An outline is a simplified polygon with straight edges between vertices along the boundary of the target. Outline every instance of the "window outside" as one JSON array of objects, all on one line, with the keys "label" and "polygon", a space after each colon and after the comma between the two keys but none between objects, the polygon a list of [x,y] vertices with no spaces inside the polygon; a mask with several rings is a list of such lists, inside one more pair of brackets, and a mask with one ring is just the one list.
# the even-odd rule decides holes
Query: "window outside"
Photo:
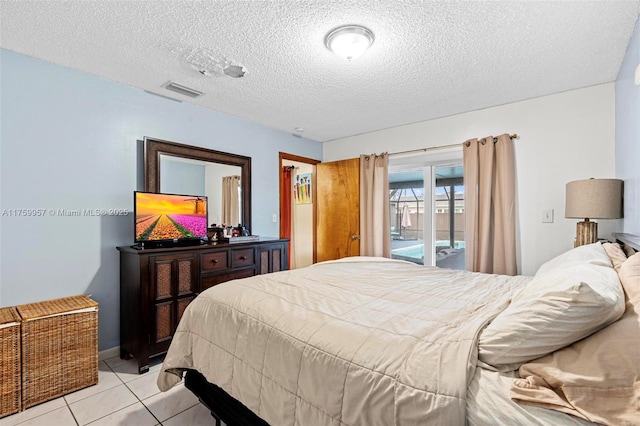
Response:
[{"label": "window outside", "polygon": [[[406,260],[419,264],[431,264],[430,258],[425,263],[424,254],[424,244],[434,244],[435,266],[453,269],[465,270],[464,209],[464,188],[462,174],[462,166],[437,166],[435,170],[435,187],[425,189],[424,181],[425,169],[397,172],[389,174],[390,198],[390,213],[392,258]],[[434,209],[429,208],[428,214],[432,216],[425,222],[425,191],[432,191],[427,193],[426,200],[434,199]],[[425,223],[429,223],[432,218],[434,226],[433,233],[424,231]],[[431,174],[431,167],[427,167],[426,172]],[[425,241],[425,235],[429,241]]]}]

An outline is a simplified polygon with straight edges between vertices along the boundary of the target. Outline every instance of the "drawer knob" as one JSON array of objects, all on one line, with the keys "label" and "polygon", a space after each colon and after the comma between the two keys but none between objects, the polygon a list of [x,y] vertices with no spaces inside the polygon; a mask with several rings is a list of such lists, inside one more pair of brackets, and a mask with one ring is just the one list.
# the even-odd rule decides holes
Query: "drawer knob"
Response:
[{"label": "drawer knob", "polygon": [[241,258],[239,259],[243,260],[246,260],[248,258],[244,255],[239,257]]},{"label": "drawer knob", "polygon": [[214,264],[219,262],[219,260],[217,259],[213,259],[213,262]]}]

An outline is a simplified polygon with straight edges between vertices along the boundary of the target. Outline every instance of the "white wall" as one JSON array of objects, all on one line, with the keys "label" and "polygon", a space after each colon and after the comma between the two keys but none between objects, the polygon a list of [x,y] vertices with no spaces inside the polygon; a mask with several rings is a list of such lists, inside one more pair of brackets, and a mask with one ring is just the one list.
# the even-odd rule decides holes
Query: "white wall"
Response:
[{"label": "white wall", "polygon": [[134,236],[133,216],[64,217],[47,213],[49,209],[133,209],[133,191],[142,189],[142,158],[138,141],[145,136],[229,152],[252,157],[252,232],[262,236],[278,236],[278,224],[272,222],[272,214],[279,212],[279,151],[321,160],[321,144],[193,105],[171,101],[127,86],[0,49],[0,108],[1,112],[0,133],[0,209],[44,209],[45,216],[0,216],[0,306],[8,306],[80,294],[91,294],[99,304],[99,349],[103,350],[119,346],[119,259],[116,245],[132,245]]},{"label": "white wall", "polygon": [[640,19],[636,24],[635,30],[630,41],[624,60],[619,72],[615,87],[616,91],[616,129],[615,133],[616,147],[616,177],[624,180],[624,218],[618,221],[617,229],[622,232],[640,235],[640,85],[636,85],[634,80],[636,68],[640,66]]},{"label": "white wall", "polygon": [[[565,186],[567,182],[578,179],[615,177],[614,156],[614,82],[592,87],[418,123],[323,143],[323,161],[351,158],[368,153],[393,152],[459,143],[469,138],[506,133],[516,133],[520,136],[515,142],[517,170],[518,225],[518,273],[530,275],[545,261],[573,247],[576,219],[564,219]],[[614,221],[600,221],[599,236],[609,238],[615,227]],[[554,223],[541,223],[540,214],[541,209],[554,209]]]}]

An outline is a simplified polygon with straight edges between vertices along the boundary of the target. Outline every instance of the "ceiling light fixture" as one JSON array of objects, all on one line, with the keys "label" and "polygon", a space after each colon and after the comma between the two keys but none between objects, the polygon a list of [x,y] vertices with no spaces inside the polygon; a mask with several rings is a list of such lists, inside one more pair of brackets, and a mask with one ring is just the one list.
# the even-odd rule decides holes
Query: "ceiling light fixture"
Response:
[{"label": "ceiling light fixture", "polygon": [[337,28],[328,33],[325,39],[325,43],[326,47],[337,55],[350,61],[362,55],[372,44],[374,40],[374,35],[370,30],[364,27],[355,25],[350,25]]}]

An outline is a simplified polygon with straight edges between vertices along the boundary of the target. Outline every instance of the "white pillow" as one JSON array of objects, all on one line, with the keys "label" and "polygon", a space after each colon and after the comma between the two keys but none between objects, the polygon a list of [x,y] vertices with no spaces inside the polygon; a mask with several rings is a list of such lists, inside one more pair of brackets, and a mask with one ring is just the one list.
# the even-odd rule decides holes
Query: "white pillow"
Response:
[{"label": "white pillow", "polygon": [[516,295],[509,306],[492,321],[481,333],[479,339],[479,360],[502,371],[516,370],[523,363],[540,357],[580,340],[619,318],[624,313],[624,295],[618,276],[600,243],[593,245],[579,247],[561,255],[541,267],[536,275],[521,292]]},{"label": "white pillow", "polygon": [[640,336],[640,253],[636,253],[621,263],[619,270],[620,281],[629,299],[626,306],[626,310],[621,319],[586,338],[574,344],[532,362],[524,364],[519,371],[521,379],[514,380],[511,387],[511,398],[521,403],[561,411],[599,424],[616,425],[625,425],[637,424],[640,419],[637,405],[640,387]]},{"label": "white pillow", "polygon": [[601,243],[597,242],[592,244],[584,245],[575,248],[561,254],[540,266],[536,274],[536,276],[558,269],[565,268],[569,266],[586,263],[612,267],[612,261]]}]

